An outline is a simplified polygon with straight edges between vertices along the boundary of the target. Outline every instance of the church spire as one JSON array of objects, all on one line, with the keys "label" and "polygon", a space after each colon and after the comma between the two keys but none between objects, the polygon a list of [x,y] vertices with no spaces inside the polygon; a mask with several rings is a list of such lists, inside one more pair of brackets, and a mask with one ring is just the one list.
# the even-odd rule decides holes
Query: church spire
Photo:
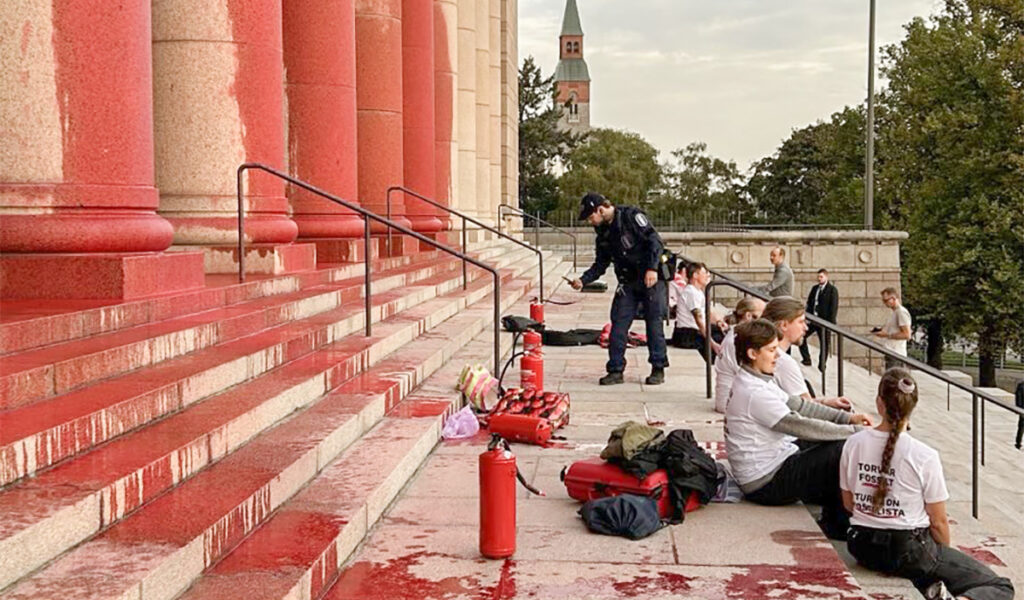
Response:
[{"label": "church spire", "polygon": [[581,25],[577,7],[576,0],[567,0],[562,25],[561,36],[584,36]]}]

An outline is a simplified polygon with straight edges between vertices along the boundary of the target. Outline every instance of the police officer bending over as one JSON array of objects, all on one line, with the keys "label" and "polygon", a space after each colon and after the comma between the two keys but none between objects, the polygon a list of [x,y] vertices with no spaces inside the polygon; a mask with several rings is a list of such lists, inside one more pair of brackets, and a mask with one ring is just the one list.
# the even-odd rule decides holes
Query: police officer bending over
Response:
[{"label": "police officer bending over", "polygon": [[658,269],[663,246],[660,238],[645,214],[638,208],[627,206],[616,207],[599,194],[591,192],[582,198],[580,220],[586,220],[596,229],[596,261],[581,277],[572,281],[572,287],[577,290],[600,277],[612,261],[619,282],[611,308],[611,329],[609,343],[609,359],[606,366],[607,374],[598,381],[602,385],[622,384],[628,331],[640,304],[644,307],[651,374],[645,381],[649,386],[664,383],[664,368],[668,366],[667,352],[662,321],[666,311],[666,283],[659,278]]}]

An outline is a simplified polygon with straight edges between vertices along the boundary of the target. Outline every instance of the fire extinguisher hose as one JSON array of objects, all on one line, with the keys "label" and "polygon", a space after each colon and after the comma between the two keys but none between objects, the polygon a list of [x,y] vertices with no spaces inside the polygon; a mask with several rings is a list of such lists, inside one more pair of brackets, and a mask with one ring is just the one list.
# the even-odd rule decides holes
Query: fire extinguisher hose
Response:
[{"label": "fire extinguisher hose", "polygon": [[[487,448],[490,451],[495,449],[500,445],[504,447],[507,451],[511,452],[510,444],[498,434],[492,433],[492,436]],[[533,494],[544,497],[546,494],[528,483],[517,466],[516,469],[516,475],[517,479],[523,486],[526,489]]]}]

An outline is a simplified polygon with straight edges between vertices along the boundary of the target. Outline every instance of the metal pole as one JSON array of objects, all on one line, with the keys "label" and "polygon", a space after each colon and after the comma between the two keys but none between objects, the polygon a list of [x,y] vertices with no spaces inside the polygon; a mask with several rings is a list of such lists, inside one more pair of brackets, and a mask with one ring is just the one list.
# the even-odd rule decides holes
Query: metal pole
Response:
[{"label": "metal pole", "polygon": [[704,352],[706,367],[706,398],[712,399],[712,383],[711,356],[710,313],[711,315],[711,295],[706,293],[705,296],[705,327],[706,331]]},{"label": "metal pole", "polygon": [[365,310],[365,335],[368,337],[372,335],[371,302],[371,275],[370,220],[369,218],[364,217],[364,268],[365,288],[364,292]]},{"label": "metal pole", "polygon": [[949,412],[951,407],[951,387],[949,383],[947,381],[947,412]]},{"label": "metal pole", "polygon": [[[393,256],[392,251],[392,231],[391,227],[387,227],[387,255],[389,258]],[[390,196],[390,192],[387,197],[386,210],[386,215],[389,222],[391,221],[391,213]]]},{"label": "metal pole", "polygon": [[[463,215],[462,220],[462,250],[464,255],[468,255],[467,246],[467,224],[466,219]],[[463,279],[463,289],[467,290],[467,264],[465,260],[462,261]]]},{"label": "metal pole", "polygon": [[493,332],[494,342],[494,373],[500,374],[500,317],[500,278],[497,272],[493,273],[494,283]]},{"label": "metal pole", "polygon": [[985,421],[986,403],[983,398],[980,403],[980,426],[981,464],[983,467],[985,464],[985,446],[986,448],[985,439]]},{"label": "metal pole", "polygon": [[874,152],[874,99],[875,37],[875,22],[876,4],[875,0],[870,0],[869,34],[869,49],[867,115],[867,143],[865,177],[865,205],[864,209],[865,227],[868,231],[873,229],[873,196],[874,176],[873,172]]},{"label": "metal pole", "polygon": [[821,373],[821,380],[822,396],[825,397],[826,393],[826,371],[822,362],[825,355],[825,351],[827,347],[827,336],[829,335],[829,331],[824,328],[819,328],[819,342],[822,346],[819,352],[819,369]]},{"label": "metal pole", "polygon": [[534,222],[535,240],[535,244],[538,249],[540,248],[539,237],[539,217],[536,213],[534,216],[533,214]]},{"label": "metal pole", "polygon": [[838,364],[837,371],[837,391],[839,396],[844,395],[844,367],[843,336],[838,334],[837,335],[837,355],[836,359]]},{"label": "metal pole", "polygon": [[577,245],[575,236],[572,236],[573,254],[573,266],[574,274],[578,270],[577,264]]},{"label": "metal pole", "polygon": [[244,237],[244,221],[243,198],[243,177],[244,169],[241,166],[237,171],[236,178],[238,205],[238,249],[239,271],[239,283],[245,282],[245,269],[244,264],[245,260]]},{"label": "metal pole", "polygon": [[972,482],[972,514],[975,519],[978,519],[979,499],[978,477],[979,469],[978,461],[979,457],[978,424],[978,398],[977,394],[972,393],[972,472],[971,476]]}]

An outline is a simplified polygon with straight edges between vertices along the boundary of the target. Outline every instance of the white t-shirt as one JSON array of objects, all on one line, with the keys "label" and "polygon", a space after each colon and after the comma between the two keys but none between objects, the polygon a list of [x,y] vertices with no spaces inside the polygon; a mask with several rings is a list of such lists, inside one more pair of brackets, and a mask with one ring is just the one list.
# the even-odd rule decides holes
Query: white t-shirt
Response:
[{"label": "white t-shirt", "polygon": [[872,512],[872,501],[879,477],[882,454],[889,434],[872,429],[865,429],[847,438],[840,460],[840,488],[854,494],[854,510],[850,522],[855,525],[885,529],[915,529],[929,526],[930,522],[924,504],[946,501],[949,497],[938,452],[924,443],[913,438],[906,432],[900,434],[895,447],[889,471],[885,476],[890,478],[890,487],[879,515]]},{"label": "white t-shirt", "polygon": [[721,350],[714,365],[715,375],[715,410],[720,413],[725,413],[734,380],[740,369],[736,358],[734,329],[730,329],[723,339],[721,345]]},{"label": "white t-shirt", "polygon": [[753,482],[774,471],[790,456],[798,451],[794,437],[774,431],[770,429],[791,412],[787,405],[788,396],[772,379],[765,380],[741,368],[733,381],[731,395],[726,408],[725,427],[725,438],[728,457],[734,476],[741,485]]},{"label": "white t-shirt", "polygon": [[804,376],[796,359],[786,352],[779,350],[773,379],[781,389],[790,396],[796,396],[809,393]]},{"label": "white t-shirt", "polygon": [[679,294],[676,311],[676,316],[675,327],[682,328],[698,329],[693,313],[696,308],[702,316],[705,310],[705,293],[692,285],[687,285]]},{"label": "white t-shirt", "polygon": [[[912,323],[912,319],[908,310],[901,305],[893,310],[883,329],[888,336],[899,332],[902,326],[910,327]],[[882,344],[883,346],[896,352],[903,356],[907,356],[907,340],[901,339],[882,338]]]}]

